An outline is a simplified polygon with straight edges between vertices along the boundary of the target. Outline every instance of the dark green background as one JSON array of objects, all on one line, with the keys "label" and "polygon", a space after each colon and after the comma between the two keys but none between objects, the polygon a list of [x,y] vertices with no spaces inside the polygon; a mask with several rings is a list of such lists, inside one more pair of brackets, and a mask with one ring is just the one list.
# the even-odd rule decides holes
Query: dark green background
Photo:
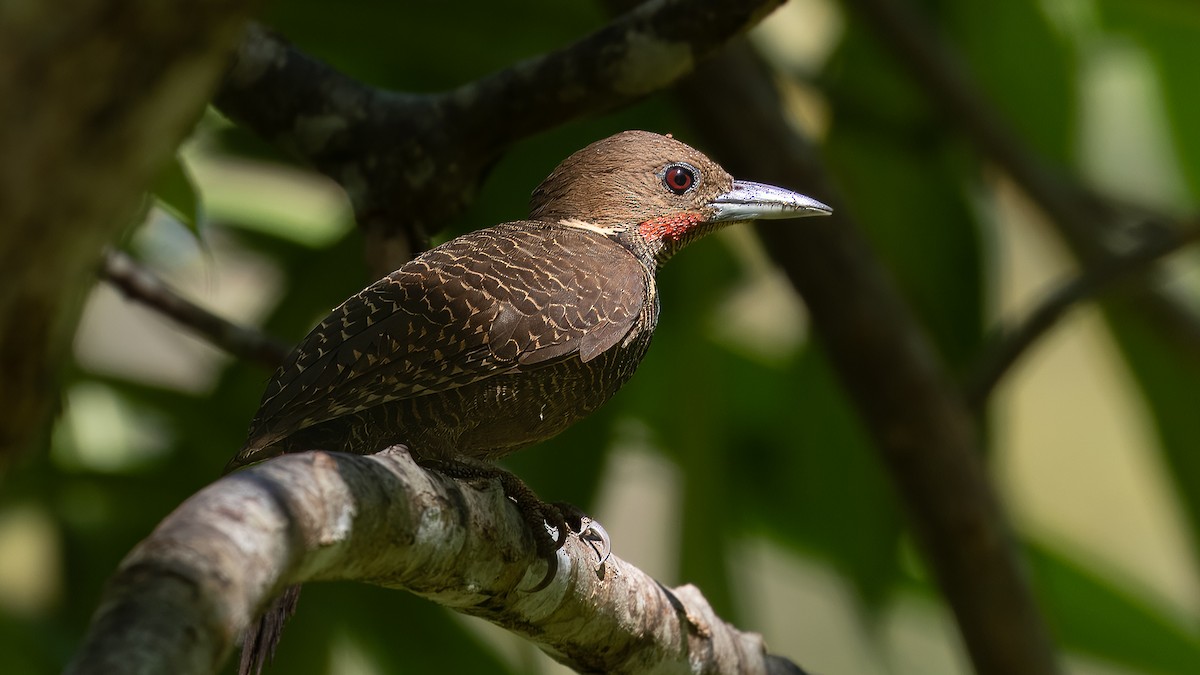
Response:
[{"label": "dark green background", "polygon": [[[680,564],[664,581],[697,583],[726,620],[755,631],[739,593],[743,546],[758,537],[831,572],[851,589],[849,607],[872,635],[898,597],[932,597],[888,484],[818,345],[805,341],[782,358],[757,356],[715,338],[714,318],[733,288],[757,273],[718,238],[686,250],[660,276],[664,313],[650,356],[633,382],[600,413],[558,438],[505,462],[547,498],[591,504],[617,425],[636,420],[681,476]],[[836,183],[952,371],[960,375],[978,358],[994,299],[999,224],[988,209],[989,169],[850,15],[827,63],[803,76],[828,102],[831,123],[822,147]],[[0,604],[0,649],[7,674],[60,671],[80,639],[106,579],[123,555],[178,503],[214,478],[240,443],[269,373],[254,364],[224,363],[213,390],[194,395],[72,366],[64,388],[96,383],[166,440],[160,451],[108,469],[70,461],[72,438],[59,427],[49,452],[34,453],[5,480],[0,512],[44,515],[60,558],[57,600],[27,611]],[[1045,160],[1075,172],[1081,152],[1080,97],[1088,67],[1104,49],[1120,48],[1145,58],[1161,99],[1186,201],[1161,208],[1191,207],[1200,191],[1200,91],[1197,83],[1200,8],[1182,0],[1071,2],[1092,13],[1052,22],[1067,3],[1012,0],[992,3],[925,3],[937,25],[961,52],[997,109]],[[439,91],[554,48],[602,24],[605,15],[592,3],[504,2],[502,23],[495,3],[292,2],[274,2],[264,20],[308,52],[361,80],[402,91]],[[1121,672],[1200,673],[1198,617],[1181,618],[1150,591],[1054,537],[1023,537],[1030,573],[1059,641],[1070,653],[1109,663]],[[328,672],[332,634],[356,641],[380,673],[519,672],[447,612],[407,594],[350,584],[310,585],[284,639],[275,672]],[[1200,536],[1199,364],[1180,359],[1136,313],[1116,306],[1105,315],[1134,398],[1154,423],[1155,443],[1140,449],[1164,467],[1185,530],[1181,544],[1195,564]],[[269,333],[297,341],[321,314],[369,281],[356,231],[318,248],[216,218],[201,218],[196,228],[201,256],[239,246],[272,262],[283,276],[282,293],[262,326]],[[446,234],[522,217],[531,188],[568,152],[623,128],[649,128],[692,141],[685,112],[664,95],[604,117],[578,122],[522,143],[496,166],[476,204]],[[209,116],[196,133],[208,152],[272,163],[288,161],[260,141]],[[196,206],[182,175],[165,176],[160,197],[188,214]],[[797,634],[795,643],[771,646],[817,671]],[[611,532],[620,556],[622,532]],[[130,250],[148,252],[135,236]],[[1192,597],[1174,604],[1196,608]]]}]

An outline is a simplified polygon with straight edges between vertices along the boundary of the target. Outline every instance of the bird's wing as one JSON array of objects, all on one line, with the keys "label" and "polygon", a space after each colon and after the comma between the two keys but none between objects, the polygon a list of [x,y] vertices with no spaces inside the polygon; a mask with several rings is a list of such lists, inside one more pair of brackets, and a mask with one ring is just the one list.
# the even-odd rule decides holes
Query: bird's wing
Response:
[{"label": "bird's wing", "polygon": [[615,242],[586,231],[527,223],[502,226],[464,235],[426,253],[347,300],[316,327],[294,351],[269,384],[239,460],[252,460],[258,450],[306,427],[391,401],[444,391],[496,375],[534,367],[576,353],[586,362],[625,339],[639,320],[646,295],[648,272],[628,251]]}]

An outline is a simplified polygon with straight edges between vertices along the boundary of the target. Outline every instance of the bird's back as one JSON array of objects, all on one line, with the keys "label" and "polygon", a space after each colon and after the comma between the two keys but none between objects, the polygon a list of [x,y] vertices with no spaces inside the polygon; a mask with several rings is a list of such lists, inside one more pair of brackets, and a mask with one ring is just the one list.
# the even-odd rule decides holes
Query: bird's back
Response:
[{"label": "bird's back", "polygon": [[645,352],[657,315],[653,276],[647,267],[616,241],[584,228],[525,220],[469,233],[427,252],[346,301],[317,326],[295,350],[268,385],[245,446],[230,464],[233,468],[285,452],[321,449],[369,453],[403,442],[416,456],[494,458],[554,435],[602,404],[628,379]]}]

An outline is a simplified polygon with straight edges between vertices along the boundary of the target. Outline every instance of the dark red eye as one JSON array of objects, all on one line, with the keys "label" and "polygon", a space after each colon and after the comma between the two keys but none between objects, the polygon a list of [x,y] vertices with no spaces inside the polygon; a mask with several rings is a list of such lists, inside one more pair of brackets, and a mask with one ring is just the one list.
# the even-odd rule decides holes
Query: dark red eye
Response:
[{"label": "dark red eye", "polygon": [[668,167],[663,176],[663,181],[666,187],[676,194],[682,194],[694,186],[695,180],[695,173],[693,169],[684,165],[673,165]]}]

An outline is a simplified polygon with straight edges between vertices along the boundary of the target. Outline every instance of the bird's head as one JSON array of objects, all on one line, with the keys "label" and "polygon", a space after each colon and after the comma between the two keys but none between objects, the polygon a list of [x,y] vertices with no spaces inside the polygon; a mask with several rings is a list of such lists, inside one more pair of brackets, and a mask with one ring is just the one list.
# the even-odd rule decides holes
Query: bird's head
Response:
[{"label": "bird's head", "polygon": [[661,263],[692,240],[728,224],[759,219],[793,218],[830,214],[831,208],[806,196],[778,187],[733,179],[727,171],[700,152],[670,137],[643,131],[625,131],[596,142],[566,158],[535,190],[531,199],[531,218],[592,230],[619,240],[647,262]]}]

